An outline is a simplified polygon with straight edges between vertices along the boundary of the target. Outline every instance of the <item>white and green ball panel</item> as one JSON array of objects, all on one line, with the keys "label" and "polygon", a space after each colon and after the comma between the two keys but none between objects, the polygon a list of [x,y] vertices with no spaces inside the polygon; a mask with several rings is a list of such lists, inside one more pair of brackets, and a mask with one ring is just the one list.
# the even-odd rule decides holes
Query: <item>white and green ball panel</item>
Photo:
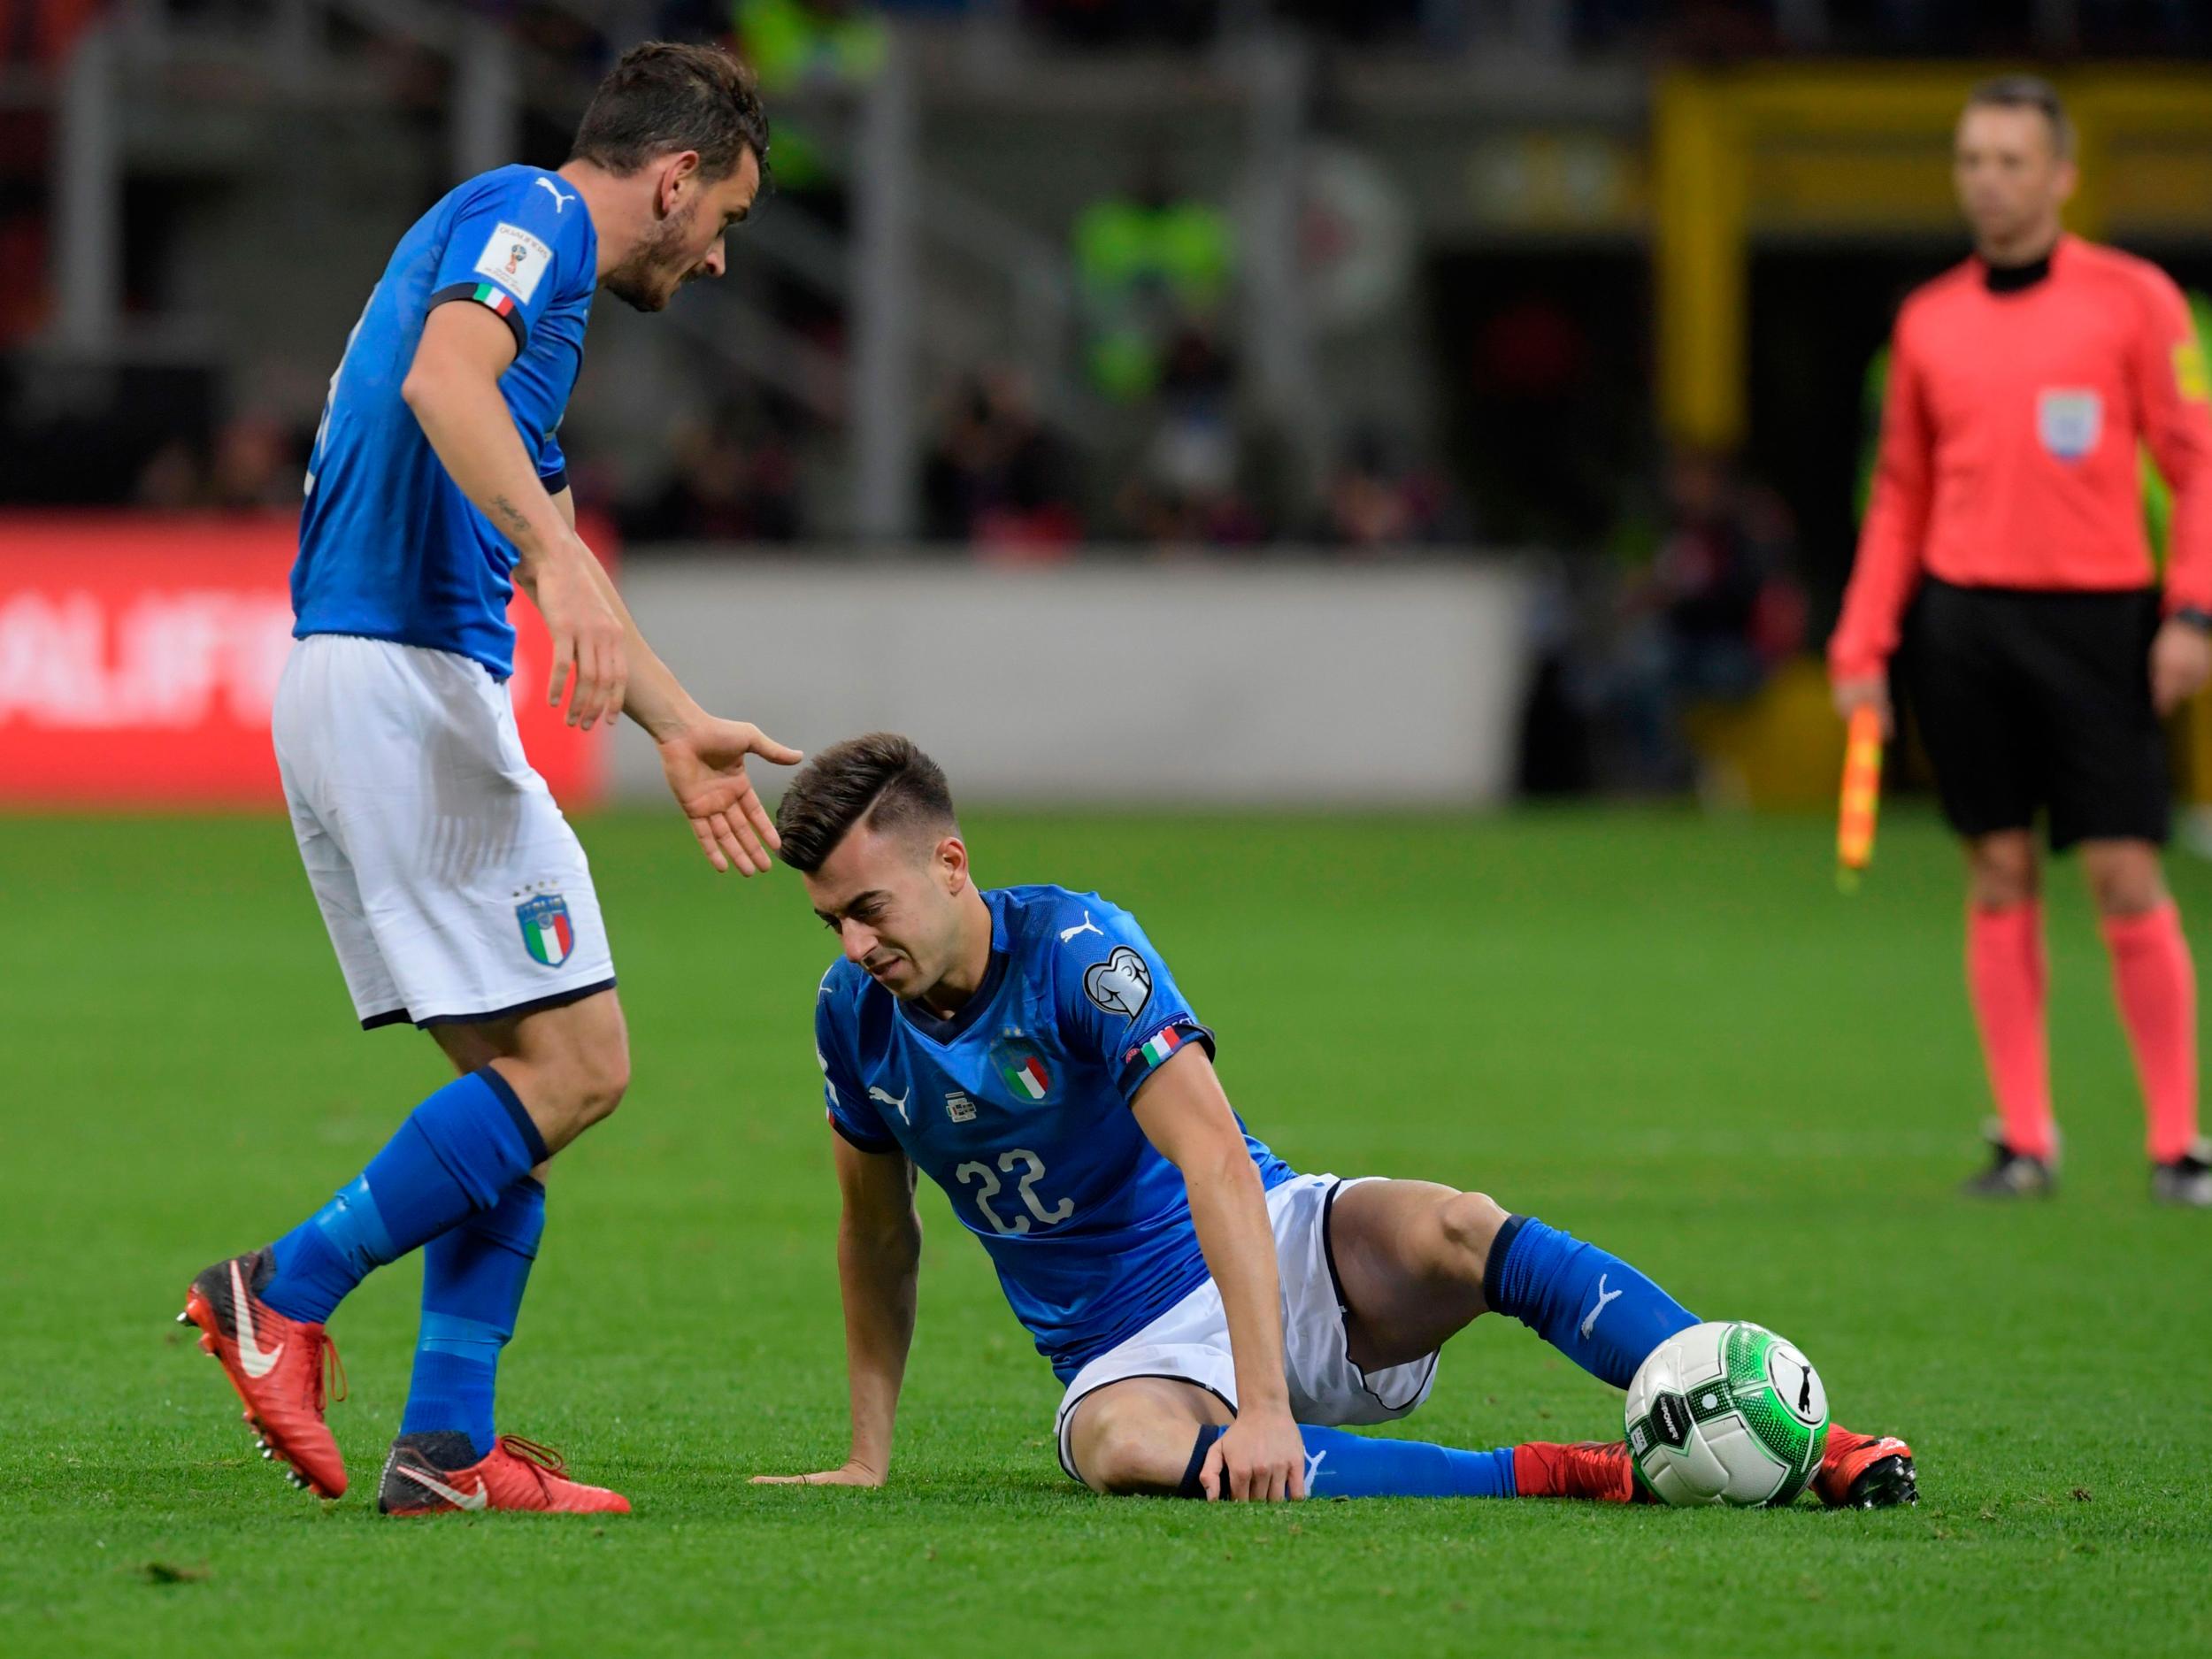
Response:
[{"label": "white and green ball panel", "polygon": [[1827,1404],[1817,1373],[1793,1346],[1763,1328],[1745,1322],[1710,1322],[1678,1333],[1650,1355],[1630,1386],[1626,1419],[1629,1443],[1640,1475],[1656,1494],[1674,1506],[1719,1503],[1739,1506],[1787,1503],[1797,1496],[1818,1466],[1827,1429]]}]

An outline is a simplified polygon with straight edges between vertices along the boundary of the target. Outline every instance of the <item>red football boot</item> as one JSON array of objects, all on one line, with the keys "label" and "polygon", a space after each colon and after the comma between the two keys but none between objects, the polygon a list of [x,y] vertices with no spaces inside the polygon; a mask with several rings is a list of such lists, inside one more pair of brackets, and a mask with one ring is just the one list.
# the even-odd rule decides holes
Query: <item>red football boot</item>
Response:
[{"label": "red football boot", "polygon": [[338,1446],[324,1420],[326,1370],[335,1379],[335,1398],[345,1397],[344,1376],[335,1346],[322,1325],[290,1319],[257,1298],[273,1270],[273,1255],[265,1248],[213,1264],[193,1279],[180,1321],[199,1326],[201,1350],[217,1358],[244,1406],[243,1417],[257,1434],[265,1457],[286,1463],[293,1484],[324,1498],[337,1498],[347,1489],[347,1477]]},{"label": "red football boot", "polygon": [[1633,1463],[1626,1441],[1571,1443],[1523,1443],[1512,1448],[1517,1496],[1561,1498],[1620,1503],[1655,1502],[1636,1479]]},{"label": "red football boot", "polygon": [[394,1442],[383,1471],[377,1503],[380,1510],[391,1515],[426,1515],[461,1511],[518,1510],[568,1513],[628,1514],[631,1506],[620,1494],[568,1479],[560,1454],[518,1436],[500,1435],[492,1451],[480,1460],[466,1436],[454,1431],[403,1434]]},{"label": "red football boot", "polygon": [[1916,1473],[1910,1446],[1896,1437],[1863,1435],[1832,1423],[1827,1438],[1821,1466],[1811,1482],[1822,1502],[1829,1508],[1870,1509],[1917,1502]]}]

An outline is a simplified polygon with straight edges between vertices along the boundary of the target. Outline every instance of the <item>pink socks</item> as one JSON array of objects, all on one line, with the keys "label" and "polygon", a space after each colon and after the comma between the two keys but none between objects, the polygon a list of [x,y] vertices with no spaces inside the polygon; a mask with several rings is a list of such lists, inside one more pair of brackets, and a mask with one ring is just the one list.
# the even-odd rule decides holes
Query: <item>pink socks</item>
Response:
[{"label": "pink socks", "polygon": [[[1967,973],[1970,1000],[2008,1147],[2048,1162],[2055,1144],[2050,1102],[2045,1005],[2047,976],[2039,901],[2003,910],[1968,907]],[[2190,970],[2176,925],[2172,936],[2185,977]],[[2189,1065],[2193,1090],[2193,1030],[2191,1026]],[[2193,1010],[2192,992],[2183,997]]]},{"label": "pink socks", "polygon": [[2171,900],[2136,918],[2106,918],[2101,927],[2110,955],[2116,995],[2145,1098],[2147,1148],[2154,1161],[2170,1162],[2187,1151],[2198,1133],[2196,1000],[2193,963]]}]

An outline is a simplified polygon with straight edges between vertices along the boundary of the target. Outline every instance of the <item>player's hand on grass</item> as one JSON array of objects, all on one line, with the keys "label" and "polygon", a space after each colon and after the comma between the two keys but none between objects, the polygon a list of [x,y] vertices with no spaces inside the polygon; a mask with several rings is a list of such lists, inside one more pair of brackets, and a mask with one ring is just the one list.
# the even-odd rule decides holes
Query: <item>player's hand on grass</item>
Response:
[{"label": "player's hand on grass", "polygon": [[745,875],[764,872],[771,867],[771,853],[780,844],[772,820],[759,799],[744,765],[749,754],[778,764],[793,765],[803,758],[801,752],[772,739],[749,722],[703,718],[657,743],[661,760],[671,789],[690,822],[707,859],[718,872],[733,867]]},{"label": "player's hand on grass", "polygon": [[881,1477],[856,1465],[848,1464],[837,1469],[797,1475],[760,1475],[750,1478],[750,1484],[766,1486],[831,1486],[871,1488],[879,1487],[884,1484]]},{"label": "player's hand on grass", "polygon": [[1859,707],[1870,706],[1878,711],[1884,737],[1893,737],[1893,717],[1886,673],[1878,672],[1873,674],[1835,677],[1832,682],[1832,696],[1837,714],[1847,723]]},{"label": "player's hand on grass", "polygon": [[578,542],[565,555],[546,558],[535,573],[534,598],[552,638],[553,656],[548,694],[548,704],[558,708],[573,670],[573,686],[566,718],[568,724],[588,731],[603,715],[611,718],[621,710],[626,691],[627,659],[625,626],[587,568],[593,556]]},{"label": "player's hand on grass", "polygon": [[1200,1484],[1208,1500],[1274,1501],[1306,1497],[1304,1446],[1296,1424],[1286,1408],[1246,1409],[1213,1444],[1201,1470]]},{"label": "player's hand on grass", "polygon": [[2212,678],[2212,637],[2200,627],[2177,618],[2170,618],[2161,626],[2152,647],[2150,669],[2154,703],[2160,717],[2167,716],[2204,687]]}]

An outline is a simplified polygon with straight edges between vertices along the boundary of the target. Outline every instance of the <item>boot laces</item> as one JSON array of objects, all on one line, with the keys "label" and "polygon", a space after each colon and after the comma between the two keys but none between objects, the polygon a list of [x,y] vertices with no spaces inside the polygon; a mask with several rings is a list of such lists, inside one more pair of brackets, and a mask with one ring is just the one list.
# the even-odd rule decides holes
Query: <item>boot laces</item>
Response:
[{"label": "boot laces", "polygon": [[308,1339],[319,1351],[310,1363],[307,1374],[310,1402],[313,1412],[319,1417],[323,1414],[327,1400],[344,1401],[349,1395],[349,1384],[335,1342],[326,1331],[317,1328]]},{"label": "boot laces", "polygon": [[508,1455],[530,1467],[542,1490],[553,1479],[566,1479],[565,1461],[562,1454],[553,1448],[517,1435],[502,1433],[497,1439],[497,1448]]}]

